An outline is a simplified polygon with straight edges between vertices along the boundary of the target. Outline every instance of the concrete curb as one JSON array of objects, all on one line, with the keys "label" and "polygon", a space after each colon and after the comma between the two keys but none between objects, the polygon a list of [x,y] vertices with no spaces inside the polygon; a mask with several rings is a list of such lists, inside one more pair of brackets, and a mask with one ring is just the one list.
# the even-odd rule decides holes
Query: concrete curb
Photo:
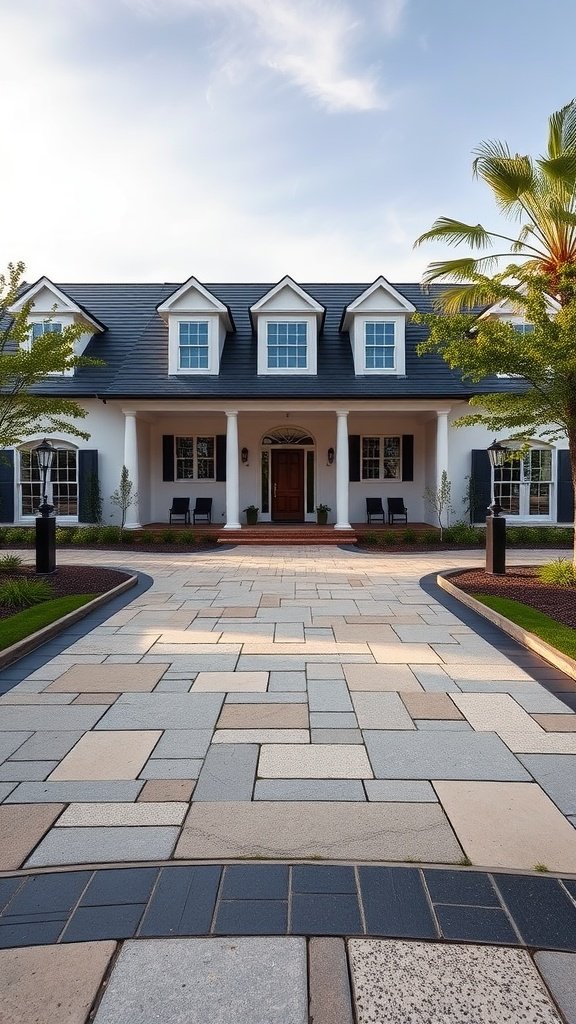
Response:
[{"label": "concrete curb", "polygon": [[576,680],[576,660],[562,653],[539,637],[523,628],[482,603],[450,582],[449,577],[460,574],[463,570],[459,569],[442,572],[437,575],[437,582],[440,588],[448,593],[457,600],[478,614],[487,619],[514,638],[519,643],[531,650],[571,678]]},{"label": "concrete curb", "polygon": [[99,595],[79,608],[12,645],[0,653],[0,670],[7,667],[39,647],[44,643],[52,638],[87,615],[120,595],[137,584],[139,578],[135,575],[131,575],[111,590]]}]

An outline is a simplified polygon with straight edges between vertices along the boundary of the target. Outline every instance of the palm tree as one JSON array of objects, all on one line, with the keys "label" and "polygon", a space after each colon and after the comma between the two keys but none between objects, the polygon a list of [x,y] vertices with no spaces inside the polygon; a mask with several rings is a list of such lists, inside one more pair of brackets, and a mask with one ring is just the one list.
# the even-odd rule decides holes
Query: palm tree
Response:
[{"label": "palm tree", "polygon": [[[535,278],[546,278],[550,294],[557,296],[562,306],[572,293],[570,283],[576,271],[576,99],[550,117],[547,154],[536,160],[527,155],[513,154],[506,143],[492,141],[481,143],[475,151],[473,173],[491,188],[498,207],[506,218],[519,224],[518,234],[510,236],[488,230],[481,224],[471,225],[446,217],[437,218],[431,229],[416,239],[415,247],[427,241],[443,241],[455,246],[466,245],[472,250],[488,254],[431,263],[425,273],[424,282],[450,281],[458,284],[443,291],[442,304],[448,313],[493,301],[495,284],[515,279],[519,285]],[[515,261],[501,270],[503,259]],[[501,247],[504,251],[491,251],[495,246]]]}]

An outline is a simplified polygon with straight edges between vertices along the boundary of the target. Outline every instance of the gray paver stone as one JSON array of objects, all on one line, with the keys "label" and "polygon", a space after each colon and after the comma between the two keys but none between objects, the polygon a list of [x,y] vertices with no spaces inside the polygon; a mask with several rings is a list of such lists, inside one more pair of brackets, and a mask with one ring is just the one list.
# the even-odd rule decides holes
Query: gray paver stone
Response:
[{"label": "gray paver stone", "polygon": [[307,703],[307,696],[306,692],[296,691],[280,691],[272,692],[269,691],[265,692],[232,692],[227,694],[225,704],[242,704],[255,703],[259,704],[272,703]]},{"label": "gray paver stone", "polygon": [[314,1024],[353,1024],[350,988],[346,950],[343,940],[335,938],[311,938],[309,945],[310,1009],[310,1016]]},{"label": "gray paver stone", "polygon": [[365,796],[361,780],[291,780],[258,780],[255,785],[254,800],[283,801],[365,801]]},{"label": "gray paver stone", "polygon": [[120,827],[87,827],[53,828],[35,849],[25,866],[32,867],[65,864],[100,863],[165,859],[170,857],[180,831],[178,827],[139,826],[135,827],[124,826]]},{"label": "gray paver stone", "polygon": [[14,783],[0,783],[0,803],[5,800],[14,789],[16,784]]},{"label": "gray paver stone", "polygon": [[358,723],[355,714],[351,713],[342,713],[334,712],[330,713],[316,712],[310,712],[310,726],[314,728],[331,729],[358,729]]},{"label": "gray paver stone", "polygon": [[85,731],[91,729],[106,711],[106,706],[85,705],[63,706],[30,705],[28,706],[7,706],[2,709],[2,728],[3,732],[26,730],[33,732],[39,730],[46,731]]},{"label": "gray paver stone", "polygon": [[26,782],[19,784],[6,800],[5,803],[56,803],[79,802],[107,802],[134,801],[143,785],[143,780],[116,780],[112,781],[80,781]]},{"label": "gray paver stone", "polygon": [[415,726],[398,693],[392,692],[369,692],[355,691],[352,696],[354,706],[360,727],[364,729],[405,730],[414,730]]},{"label": "gray paver stone", "polygon": [[492,733],[444,732],[440,743],[437,733],[428,731],[400,732],[365,730],[364,738],[375,776],[381,779],[442,779],[496,781],[530,781],[530,776],[498,736]]},{"label": "gray paver stone", "polygon": [[576,755],[563,755],[545,754],[543,755],[518,755],[521,761],[546,793],[557,805],[564,814],[576,814]]},{"label": "gray paver stone", "polygon": [[358,744],[363,742],[361,731],[356,729],[312,728],[311,731],[311,743],[332,744],[336,743],[343,744]]},{"label": "gray paver stone", "polygon": [[[31,736],[31,732],[0,732],[0,762],[10,756]],[[2,707],[2,729],[4,719],[5,709]]]},{"label": "gray paver stone", "polygon": [[308,685],[309,702],[310,710],[316,712],[354,712],[347,686],[343,680],[326,680],[309,680]]},{"label": "gray paver stone", "polygon": [[208,752],[199,776],[193,795],[194,801],[251,801],[258,759],[259,747],[254,744],[222,744],[211,746]]},{"label": "gray paver stone", "polygon": [[541,951],[536,953],[534,958],[537,966],[568,1024],[576,1024],[576,954],[556,952]]},{"label": "gray paver stone", "polygon": [[58,765],[58,761],[8,761],[0,766],[0,782],[44,781]]},{"label": "gray paver stone", "polygon": [[113,707],[109,709],[96,728],[117,730],[130,729],[163,729],[170,730],[187,729],[206,729],[214,727],[223,701],[223,693],[202,693],[192,694],[170,693],[133,693],[122,695]]},{"label": "gray paver stone", "polygon": [[413,721],[418,730],[442,732],[468,732],[472,731],[471,725],[465,721],[421,719],[417,719]]},{"label": "gray paver stone", "polygon": [[11,760],[29,760],[61,759],[67,754],[83,735],[80,731],[43,731],[33,735],[11,755]]},{"label": "gray paver stone", "polygon": [[201,758],[205,756],[211,741],[212,733],[211,729],[201,730],[166,730],[151,754],[153,758]]},{"label": "gray paver stone", "polygon": [[269,692],[280,691],[306,691],[306,674],[303,672],[289,672],[275,671],[270,673],[269,688]]},{"label": "gray paver stone", "polygon": [[184,778],[190,780],[198,778],[203,763],[201,759],[177,758],[157,758],[153,759],[149,759],[140,772],[139,778],[144,779],[180,779]]},{"label": "gray paver stone", "polygon": [[402,780],[366,780],[364,784],[369,801],[394,802],[437,802],[438,799],[431,784],[426,781]]},{"label": "gray paver stone", "polygon": [[166,1024],[302,1024],[308,1024],[306,945],[304,938],[263,938],[138,940],[125,943],[95,1017],[94,1024],[150,1024],[154,1020]]}]

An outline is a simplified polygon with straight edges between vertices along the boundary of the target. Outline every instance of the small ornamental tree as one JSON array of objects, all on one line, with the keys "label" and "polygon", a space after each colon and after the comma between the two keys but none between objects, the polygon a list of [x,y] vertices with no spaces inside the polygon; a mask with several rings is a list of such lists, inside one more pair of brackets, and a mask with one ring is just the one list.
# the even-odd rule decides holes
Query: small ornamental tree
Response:
[{"label": "small ornamental tree", "polygon": [[445,469],[441,475],[439,486],[436,488],[426,488],[425,493],[425,497],[435,512],[440,531],[440,542],[442,542],[444,525],[449,525],[444,523],[444,513],[448,518],[451,507],[451,490],[452,486]]},{"label": "small ornamental tree", "polygon": [[130,478],[127,467],[123,465],[121,472],[119,486],[113,493],[110,498],[111,503],[119,509],[121,518],[120,529],[120,541],[122,541],[127,512],[132,506],[138,502],[138,493],[134,491],[134,485]]},{"label": "small ornamental tree", "polygon": [[0,449],[16,445],[36,434],[65,434],[86,439],[91,436],[74,422],[85,418],[88,412],[75,401],[58,396],[48,396],[38,393],[38,388],[50,374],[59,374],[81,365],[101,365],[101,361],[74,355],[74,346],[85,329],[81,324],[63,326],[61,331],[48,331],[31,342],[29,317],[32,303],[25,303],[20,311],[12,315],[9,310],[19,297],[23,286],[24,263],[9,263],[6,274],[0,274]]},{"label": "small ornamental tree", "polygon": [[[520,438],[536,435],[550,441],[568,437],[573,485],[576,499],[576,99],[550,117],[547,152],[536,160],[527,155],[513,154],[505,142],[484,142],[476,149],[473,173],[489,185],[500,211],[518,226],[509,236],[442,216],[415,244],[431,240],[469,248],[467,256],[430,264],[423,280],[446,282],[435,314],[416,314],[412,319],[429,327],[429,338],[419,346],[419,353],[436,352],[465,378],[476,383],[498,374],[502,379],[502,390],[470,399],[475,411],[460,418],[455,425],[482,424],[494,432],[504,431]],[[477,310],[501,301],[509,305],[534,327],[530,333],[515,331],[514,326],[497,317],[478,317]]]}]

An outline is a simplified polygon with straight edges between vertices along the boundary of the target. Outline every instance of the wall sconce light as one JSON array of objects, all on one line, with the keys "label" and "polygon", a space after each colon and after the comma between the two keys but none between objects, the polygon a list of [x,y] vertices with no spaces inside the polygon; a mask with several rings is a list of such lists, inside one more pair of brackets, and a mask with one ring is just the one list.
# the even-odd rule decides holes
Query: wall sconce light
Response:
[{"label": "wall sconce light", "polygon": [[246,465],[248,463],[249,453],[249,452],[246,446],[241,449],[241,460],[242,464]]},{"label": "wall sconce light", "polygon": [[327,459],[328,465],[332,465],[334,461],[335,456],[335,452],[333,446],[328,449],[327,455]]}]

